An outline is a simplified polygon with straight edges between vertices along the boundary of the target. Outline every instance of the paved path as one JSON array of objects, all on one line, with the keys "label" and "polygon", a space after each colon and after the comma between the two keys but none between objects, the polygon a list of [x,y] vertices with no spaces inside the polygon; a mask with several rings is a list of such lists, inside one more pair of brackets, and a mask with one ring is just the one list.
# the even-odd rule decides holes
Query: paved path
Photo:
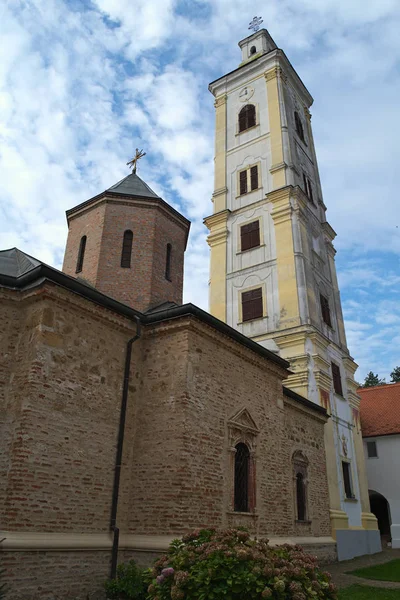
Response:
[{"label": "paved path", "polygon": [[396,589],[400,589],[400,582],[380,581],[362,578],[345,572],[388,562],[395,559],[400,559],[400,549],[386,549],[379,553],[360,557],[347,561],[343,561],[323,566],[327,571],[331,573],[333,581],[339,588],[347,587],[354,584],[363,585],[374,587]]}]

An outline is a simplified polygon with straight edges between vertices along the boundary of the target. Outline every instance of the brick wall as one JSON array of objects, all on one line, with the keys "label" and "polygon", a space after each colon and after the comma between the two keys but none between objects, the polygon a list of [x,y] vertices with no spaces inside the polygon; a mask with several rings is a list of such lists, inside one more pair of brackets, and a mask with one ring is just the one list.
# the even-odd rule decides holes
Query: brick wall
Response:
[{"label": "brick wall", "polygon": [[[201,526],[222,526],[242,524],[263,535],[329,535],[328,497],[323,440],[323,421],[312,412],[283,397],[281,383],[286,371],[194,318],[184,317],[144,328],[142,337],[133,347],[118,521],[121,532],[148,535],[177,535]],[[2,425],[0,461],[0,528],[9,532],[98,533],[109,531],[112,492],[126,342],[137,330],[133,322],[49,282],[36,290],[22,293],[0,290],[0,341],[3,361],[0,373],[3,391],[0,396]],[[15,598],[54,598],[84,598],[91,584],[95,588],[108,574],[109,551],[93,551],[94,557],[82,551],[5,553],[11,561],[9,576]],[[231,441],[227,422],[243,407],[248,410],[259,430],[255,444],[257,516],[232,514]],[[291,455],[300,449],[309,459],[309,497],[311,524],[295,525]],[[75,593],[79,567],[82,571],[82,588]],[[35,584],[43,586],[43,591],[33,592]],[[60,573],[62,561],[66,561],[65,573]]]},{"label": "brick wall", "polygon": [[[151,306],[167,301],[172,301],[178,304],[182,304],[183,276],[183,267],[187,225],[168,214],[168,208],[161,208],[158,202],[127,200],[109,199],[77,213],[69,217],[69,231],[63,267],[64,272],[72,276],[82,277],[104,293],[140,311],[145,311]],[[123,238],[125,230],[132,230],[133,236],[131,268],[122,268],[120,264]],[[82,273],[75,273],[80,241],[83,235],[88,236]],[[165,278],[166,248],[169,242],[172,246],[171,282]]]}]

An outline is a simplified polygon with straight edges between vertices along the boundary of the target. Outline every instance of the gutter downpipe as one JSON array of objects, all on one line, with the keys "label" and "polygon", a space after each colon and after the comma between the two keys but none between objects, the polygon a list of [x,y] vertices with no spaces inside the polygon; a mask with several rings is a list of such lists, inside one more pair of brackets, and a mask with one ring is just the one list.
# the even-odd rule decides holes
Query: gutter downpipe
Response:
[{"label": "gutter downpipe", "polygon": [[123,386],[118,437],[116,459],[114,477],[112,504],[111,512],[110,529],[113,533],[113,541],[111,563],[111,569],[110,576],[112,580],[116,578],[119,542],[119,529],[116,524],[119,495],[120,479],[123,447],[125,426],[129,386],[132,347],[133,343],[141,337],[141,322],[139,317],[135,316],[137,326],[136,335],[127,342]]}]

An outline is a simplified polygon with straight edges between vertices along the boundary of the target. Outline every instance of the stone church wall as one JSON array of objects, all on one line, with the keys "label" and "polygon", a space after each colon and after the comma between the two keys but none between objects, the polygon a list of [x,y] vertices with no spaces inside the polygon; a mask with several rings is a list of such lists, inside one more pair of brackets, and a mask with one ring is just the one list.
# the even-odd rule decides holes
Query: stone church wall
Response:
[{"label": "stone church wall", "polygon": [[[322,438],[324,418],[284,397],[281,382],[287,371],[191,316],[143,327],[142,336],[133,346],[119,507],[117,521],[122,536],[120,560],[135,554],[137,535],[145,539],[149,557],[153,537],[177,536],[196,527],[246,525],[255,533],[272,536],[329,536],[328,507]],[[110,515],[126,343],[136,332],[137,324],[49,282],[28,292],[0,291],[1,363],[1,439],[6,451],[0,456],[0,528],[20,546],[2,554],[14,600],[85,598],[90,591],[100,590],[109,573],[111,552]],[[256,515],[232,513],[232,433],[241,424],[233,420],[244,407],[258,430],[253,438],[256,468]],[[294,521],[292,453],[300,448],[309,460],[309,500],[312,505],[311,523],[299,530]]]}]

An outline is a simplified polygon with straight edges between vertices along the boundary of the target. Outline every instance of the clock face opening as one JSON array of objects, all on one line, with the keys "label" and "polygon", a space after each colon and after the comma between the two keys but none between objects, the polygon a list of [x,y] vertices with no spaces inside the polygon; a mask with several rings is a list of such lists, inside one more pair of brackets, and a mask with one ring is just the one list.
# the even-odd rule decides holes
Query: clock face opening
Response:
[{"label": "clock face opening", "polygon": [[240,101],[244,102],[248,101],[253,95],[254,93],[254,88],[250,87],[251,86],[245,86],[239,93],[239,97]]}]

